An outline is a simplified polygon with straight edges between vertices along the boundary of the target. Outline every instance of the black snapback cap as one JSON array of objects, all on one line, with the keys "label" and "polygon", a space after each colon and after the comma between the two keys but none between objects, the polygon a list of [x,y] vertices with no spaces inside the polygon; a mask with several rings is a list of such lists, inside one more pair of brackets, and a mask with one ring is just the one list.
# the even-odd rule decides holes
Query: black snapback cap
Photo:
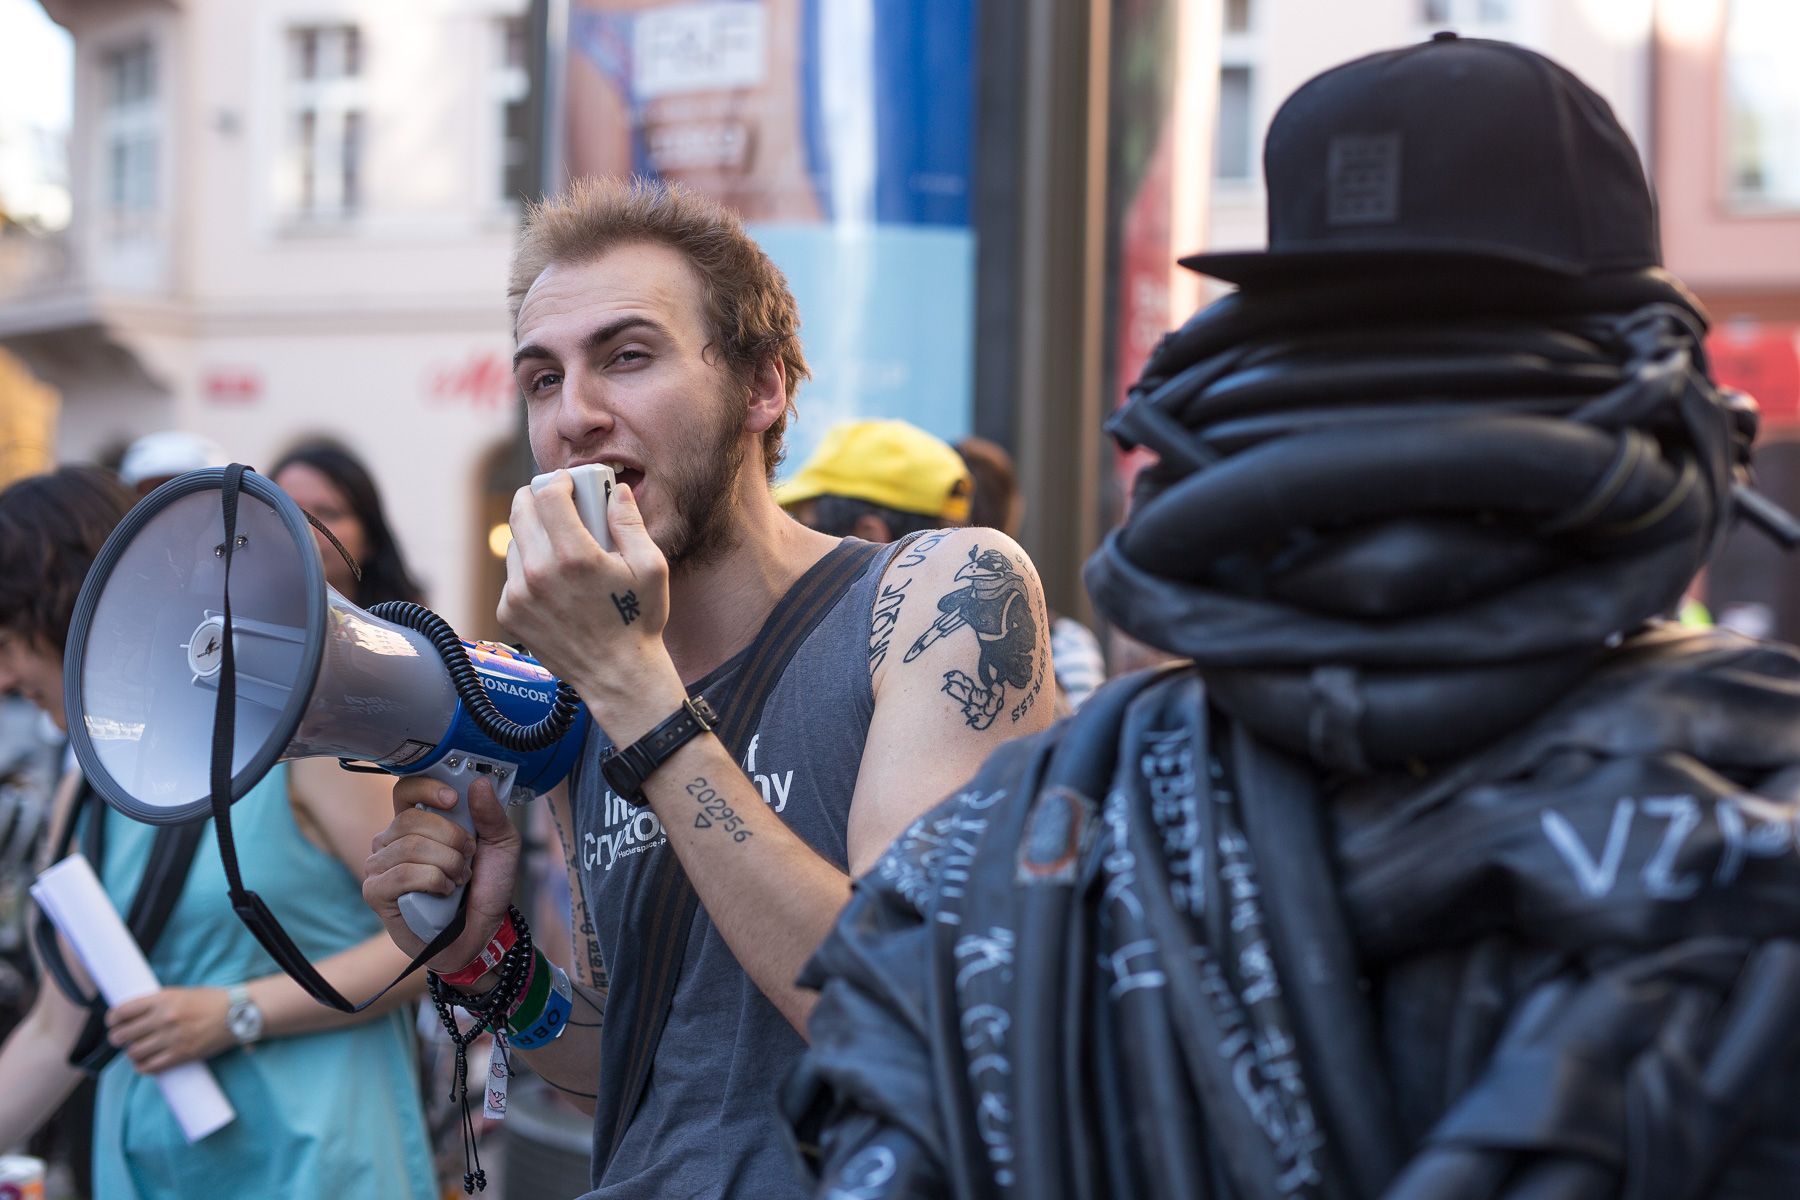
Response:
[{"label": "black snapback cap", "polygon": [[1563,67],[1521,46],[1445,33],[1424,43],[1368,56],[1333,68],[1305,83],[1277,110],[1264,147],[1269,239],[1267,251],[1200,253],[1180,259],[1182,266],[1247,287],[1300,282],[1328,276],[1429,267],[1507,265],[1572,277],[1661,266],[1654,202],[1635,148],[1604,99]]}]

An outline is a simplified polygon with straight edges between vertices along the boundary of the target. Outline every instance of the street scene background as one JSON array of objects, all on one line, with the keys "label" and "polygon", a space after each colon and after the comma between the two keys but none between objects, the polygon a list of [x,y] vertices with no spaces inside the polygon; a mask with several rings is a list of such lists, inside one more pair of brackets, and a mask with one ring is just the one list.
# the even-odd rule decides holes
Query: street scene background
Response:
[{"label": "street scene background", "polygon": [[[1762,407],[1757,487],[1790,510],[1800,510],[1800,71],[1800,3],[1765,0],[931,0],[0,0],[0,485],[66,462],[117,466],[139,436],[174,429],[199,436],[231,460],[268,470],[293,444],[322,435],[349,445],[370,467],[426,600],[466,637],[506,637],[496,618],[512,492],[531,476],[506,305],[506,265],[525,204],[581,175],[634,173],[684,181],[734,207],[793,284],[814,377],[800,392],[784,479],[840,421],[901,417],[950,442],[978,434],[1013,454],[1024,500],[1020,541],[1041,569],[1051,607],[1098,625],[1080,586],[1080,565],[1122,515],[1139,459],[1118,453],[1100,429],[1160,336],[1225,289],[1174,265],[1179,254],[1261,246],[1265,234],[1259,148],[1272,113],[1296,86],[1334,63],[1450,30],[1522,43],[1557,59],[1605,96],[1638,146],[1660,205],[1665,263],[1710,310],[1713,373]],[[1755,635],[1800,640],[1800,576],[1768,542],[1735,536],[1696,589],[1692,614]],[[534,1146],[495,1181],[518,1194],[555,1194],[587,1164],[586,1125],[525,1099],[507,1136]],[[16,889],[0,892],[0,956],[22,957]],[[1,741],[30,741],[30,715],[0,703]],[[0,773],[0,812],[46,780]],[[1111,671],[1135,666],[1130,646],[1103,636]]]}]

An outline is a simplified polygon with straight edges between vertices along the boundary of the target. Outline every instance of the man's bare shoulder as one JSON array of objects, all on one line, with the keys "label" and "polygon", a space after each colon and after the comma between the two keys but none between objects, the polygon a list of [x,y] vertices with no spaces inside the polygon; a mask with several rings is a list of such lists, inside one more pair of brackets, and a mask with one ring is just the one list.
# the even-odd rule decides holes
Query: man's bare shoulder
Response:
[{"label": "man's bare shoulder", "polygon": [[869,653],[875,706],[850,817],[848,845],[852,874],[861,874],[902,828],[972,776],[992,750],[1007,740],[1044,729],[1052,720],[1054,693],[1047,614],[1037,571],[1015,541],[989,528],[935,530],[898,549],[882,576],[871,615]]}]

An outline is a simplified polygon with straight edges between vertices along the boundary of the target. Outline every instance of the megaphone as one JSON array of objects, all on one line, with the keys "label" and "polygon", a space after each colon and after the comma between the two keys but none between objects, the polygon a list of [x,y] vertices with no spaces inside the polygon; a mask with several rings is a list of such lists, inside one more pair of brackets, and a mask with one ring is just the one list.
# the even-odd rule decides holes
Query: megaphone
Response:
[{"label": "megaphone", "polygon": [[[360,609],[325,583],[323,564],[305,514],[271,481],[245,470],[237,487],[230,555],[230,628],[235,696],[229,799],[240,800],[278,761],[321,755],[371,765],[396,775],[424,774],[453,786],[461,799],[454,817],[472,831],[467,792],[476,778],[487,775],[502,801],[518,802],[553,787],[567,775],[580,751],[589,719],[577,696],[528,655],[496,643],[465,643],[431,610],[401,602]],[[211,812],[210,752],[225,660],[227,551],[222,499],[227,469],[213,468],[178,476],[138,503],[105,542],[78,595],[65,651],[65,699],[71,742],[86,778],[108,804],[131,818],[154,824],[180,823]],[[414,892],[399,901],[409,928],[428,943],[455,918],[463,888],[447,897]],[[610,467],[592,466],[575,470],[577,509],[598,540],[607,545],[604,507],[613,483]]]}]

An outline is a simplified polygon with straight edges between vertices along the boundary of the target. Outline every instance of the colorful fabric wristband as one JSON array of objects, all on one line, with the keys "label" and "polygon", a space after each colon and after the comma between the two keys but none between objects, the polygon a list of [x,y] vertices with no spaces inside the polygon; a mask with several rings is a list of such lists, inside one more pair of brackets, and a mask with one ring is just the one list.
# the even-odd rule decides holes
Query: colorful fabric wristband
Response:
[{"label": "colorful fabric wristband", "polygon": [[542,953],[534,948],[531,964],[524,983],[516,1000],[507,1012],[505,1023],[509,1030],[519,1023],[540,1012],[546,1002],[549,989],[548,961]]},{"label": "colorful fabric wristband", "polygon": [[536,1049],[554,1040],[566,1029],[572,1009],[572,991],[566,972],[542,957],[541,951],[536,954],[533,977],[525,998],[507,1021],[506,1043],[518,1049]]},{"label": "colorful fabric wristband", "polygon": [[465,987],[474,983],[489,971],[497,968],[517,940],[517,933],[509,912],[503,919],[497,931],[475,958],[454,973],[439,975],[443,981],[454,986]]}]

